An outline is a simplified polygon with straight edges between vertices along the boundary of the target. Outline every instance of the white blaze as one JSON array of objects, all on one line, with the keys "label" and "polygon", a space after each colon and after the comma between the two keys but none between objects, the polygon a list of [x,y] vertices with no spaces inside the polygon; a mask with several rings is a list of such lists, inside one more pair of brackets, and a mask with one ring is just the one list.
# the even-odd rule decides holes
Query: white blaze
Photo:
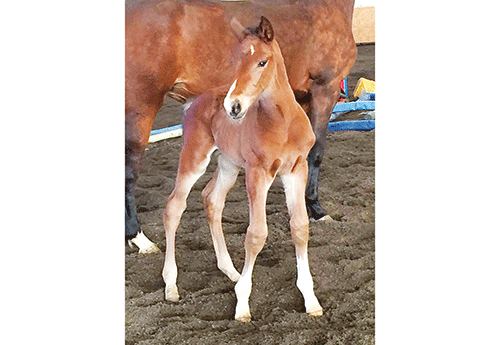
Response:
[{"label": "white blaze", "polygon": [[254,46],[252,45],[250,46],[251,54],[252,55],[254,55],[255,51]]},{"label": "white blaze", "polygon": [[224,100],[223,104],[226,111],[229,115],[231,112],[231,95],[235,88],[237,80],[235,80],[231,86]]}]

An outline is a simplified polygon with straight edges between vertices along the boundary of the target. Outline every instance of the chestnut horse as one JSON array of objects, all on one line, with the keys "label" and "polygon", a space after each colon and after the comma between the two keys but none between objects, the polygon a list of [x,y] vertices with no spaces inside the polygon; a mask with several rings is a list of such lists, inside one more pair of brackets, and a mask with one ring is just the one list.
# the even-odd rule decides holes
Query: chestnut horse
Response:
[{"label": "chestnut horse", "polygon": [[[306,113],[296,101],[288,80],[283,58],[270,22],[262,16],[260,24],[253,33],[247,30],[235,19],[232,23],[233,32],[241,42],[237,49],[234,60],[236,68],[235,80],[230,87],[220,87],[206,92],[199,96],[187,110],[184,119],[184,140],[174,189],[169,198],[163,217],[166,236],[166,251],[163,275],[166,284],[165,295],[167,300],[177,301],[179,297],[176,284],[177,270],[175,259],[175,234],[186,205],[186,199],[193,185],[204,172],[215,149],[219,149],[218,168],[202,193],[204,200],[219,268],[232,280],[236,282],[235,289],[237,297],[235,320],[250,322],[249,296],[251,291],[253,266],[257,255],[263,247],[268,233],[266,221],[266,202],[268,190],[277,175],[281,175],[284,186],[290,219],[291,232],[297,255],[297,285],[304,297],[306,310],[310,315],[322,316],[322,309],[313,291],[313,282],[309,269],[307,250],[309,223],[305,201],[305,193],[308,171],[307,156],[315,141],[315,137]],[[226,195],[235,182],[241,166],[245,169],[246,187],[249,200],[250,220],[245,239],[245,263],[241,275],[235,270],[224,241],[221,220]]]},{"label": "chestnut horse", "polygon": [[126,116],[126,237],[140,247],[140,252],[148,252],[157,248],[141,233],[136,211],[134,191],[138,168],[156,114],[166,95],[183,102],[188,98],[213,88],[228,84],[235,79],[231,52],[238,42],[230,30],[230,19],[235,17],[245,26],[257,22],[262,14],[272,21],[276,38],[281,47],[290,84],[297,100],[309,116],[317,141],[308,155],[308,183],[305,197],[309,217],[314,220],[326,219],[327,213],[318,202],[318,176],[325,146],[327,126],[332,109],[339,97],[339,83],[349,72],[356,58],[356,48],[351,29],[353,0],[294,0],[212,1],[190,0],[132,0],[126,3],[126,102],[125,106]]}]

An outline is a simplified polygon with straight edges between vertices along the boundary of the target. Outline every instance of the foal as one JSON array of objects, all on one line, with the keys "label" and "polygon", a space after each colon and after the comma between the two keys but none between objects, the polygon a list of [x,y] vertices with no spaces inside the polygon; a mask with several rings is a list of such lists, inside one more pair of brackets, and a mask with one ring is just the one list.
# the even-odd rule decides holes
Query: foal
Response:
[{"label": "foal", "polygon": [[[296,101],[288,81],[283,58],[270,22],[262,16],[258,29],[251,32],[234,19],[230,24],[240,43],[235,56],[236,68],[236,79],[227,92],[227,87],[210,90],[199,96],[187,110],[184,119],[184,138],[175,185],[163,215],[166,238],[166,254],[163,276],[166,286],[166,300],[177,301],[179,297],[176,284],[177,270],[175,259],[175,233],[186,205],[187,196],[197,179],[204,173],[213,152],[217,148],[221,151],[216,172],[202,193],[206,209],[219,268],[234,282],[237,299],[235,319],[244,322],[250,321],[249,298],[251,291],[251,278],[256,257],[263,247],[268,233],[266,218],[266,202],[268,190],[277,174],[282,176],[290,219],[291,233],[297,256],[297,286],[304,296],[306,312],[314,316],[322,316],[322,309],[313,291],[313,282],[308,263],[307,248],[309,233],[309,222],[305,202],[305,191],[308,173],[307,156],[316,139],[310,123],[304,111]],[[221,221],[226,195],[235,182],[241,166],[245,169],[250,211],[250,221],[245,240],[245,262],[241,276],[234,267],[225,243]]]}]

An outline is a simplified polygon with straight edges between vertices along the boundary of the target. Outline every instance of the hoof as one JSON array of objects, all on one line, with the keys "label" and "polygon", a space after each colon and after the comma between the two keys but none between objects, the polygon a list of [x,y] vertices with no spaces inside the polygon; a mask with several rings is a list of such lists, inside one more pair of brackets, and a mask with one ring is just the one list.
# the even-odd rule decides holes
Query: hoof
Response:
[{"label": "hoof", "polygon": [[155,244],[146,237],[143,232],[140,232],[136,235],[137,236],[129,241],[129,245],[131,243],[135,245],[139,248],[139,254],[144,255],[148,255],[154,253],[161,251],[160,250],[156,244]]},{"label": "hoof", "polygon": [[308,316],[309,315],[313,317],[319,317],[323,315],[323,311],[321,307],[319,308],[321,309],[318,309],[308,312]]},{"label": "hoof", "polygon": [[149,255],[155,253],[160,252],[160,250],[158,246],[156,244],[152,243],[149,247],[145,248],[141,248],[139,251],[139,254],[144,255]]},{"label": "hoof", "polygon": [[241,322],[247,323],[251,321],[251,315],[249,313],[245,313],[245,314],[238,316],[235,317],[235,320]]},{"label": "hoof", "polygon": [[226,268],[222,266],[218,266],[219,269],[232,281],[236,283],[239,280],[240,276],[240,275],[233,265],[231,264],[229,268]]},{"label": "hoof", "polygon": [[165,299],[168,301],[174,302],[178,302],[180,297],[178,293],[177,287],[173,287],[175,288],[168,289],[168,291],[166,287],[165,292]]},{"label": "hoof", "polygon": [[236,282],[234,283],[238,282],[239,278],[240,278],[240,274],[238,272],[234,272],[234,273],[228,275],[228,277],[229,277],[231,281]]},{"label": "hoof", "polygon": [[319,219],[310,218],[310,221],[313,222],[319,222],[330,223],[334,222],[333,218],[329,215],[326,215]]}]

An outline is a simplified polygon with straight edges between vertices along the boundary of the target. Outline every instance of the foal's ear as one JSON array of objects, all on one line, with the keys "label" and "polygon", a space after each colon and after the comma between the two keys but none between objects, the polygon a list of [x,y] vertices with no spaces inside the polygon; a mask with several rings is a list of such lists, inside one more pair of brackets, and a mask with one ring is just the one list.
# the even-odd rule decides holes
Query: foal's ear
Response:
[{"label": "foal's ear", "polygon": [[234,34],[240,42],[244,40],[250,33],[246,28],[242,26],[238,20],[234,17],[233,17],[230,24],[232,30]]},{"label": "foal's ear", "polygon": [[263,41],[267,43],[271,42],[273,40],[274,36],[274,31],[272,26],[269,20],[263,16],[262,15],[261,20],[261,21],[258,28],[256,33],[259,38]]}]

